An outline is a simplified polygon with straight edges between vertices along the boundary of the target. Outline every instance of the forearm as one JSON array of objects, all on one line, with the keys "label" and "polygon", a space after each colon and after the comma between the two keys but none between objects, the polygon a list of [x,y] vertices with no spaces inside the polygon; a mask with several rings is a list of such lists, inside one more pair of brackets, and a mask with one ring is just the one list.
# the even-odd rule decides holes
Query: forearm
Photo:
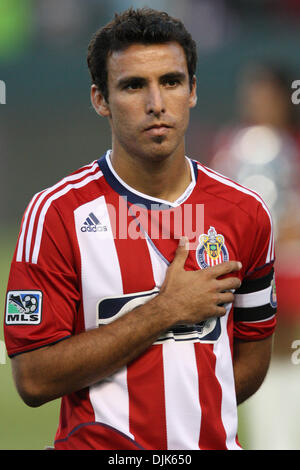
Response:
[{"label": "forearm", "polygon": [[25,402],[31,406],[38,406],[46,402],[82,389],[95,383],[112,374],[139,356],[164,332],[177,323],[191,324],[198,323],[212,317],[226,315],[226,310],[223,304],[234,301],[231,290],[240,287],[240,280],[234,276],[217,281],[218,277],[240,269],[240,263],[233,261],[199,271],[185,271],[184,266],[188,252],[181,244],[167,273],[165,280],[158,295],[142,306],[138,307],[113,321],[94,330],[87,331],[50,346],[16,356],[12,361],[14,377],[18,391]]},{"label": "forearm", "polygon": [[236,396],[238,405],[245,401],[259,389],[264,380],[267,373],[271,357],[272,341],[272,337],[259,341],[246,342],[244,341],[236,341],[234,345],[234,359],[233,363],[235,384]]},{"label": "forearm", "polygon": [[[164,310],[164,300],[158,297],[109,324],[100,327],[71,337],[53,345],[49,346],[17,356],[13,360],[15,381],[20,394],[25,402],[31,406],[36,406],[91,385],[110,375],[133,360],[141,354],[167,329],[172,325],[172,317]],[[22,368],[17,364],[20,359],[22,360]]]}]

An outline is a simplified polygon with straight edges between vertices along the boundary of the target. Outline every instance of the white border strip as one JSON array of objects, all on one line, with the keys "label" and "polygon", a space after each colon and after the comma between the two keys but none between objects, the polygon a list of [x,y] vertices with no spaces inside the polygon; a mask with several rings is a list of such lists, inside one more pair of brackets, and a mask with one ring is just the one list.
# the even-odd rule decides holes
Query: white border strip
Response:
[{"label": "white border strip", "polygon": [[272,285],[262,290],[256,292],[245,294],[235,294],[234,305],[234,307],[239,308],[249,308],[256,307],[268,304],[270,304],[270,298],[272,289]]}]

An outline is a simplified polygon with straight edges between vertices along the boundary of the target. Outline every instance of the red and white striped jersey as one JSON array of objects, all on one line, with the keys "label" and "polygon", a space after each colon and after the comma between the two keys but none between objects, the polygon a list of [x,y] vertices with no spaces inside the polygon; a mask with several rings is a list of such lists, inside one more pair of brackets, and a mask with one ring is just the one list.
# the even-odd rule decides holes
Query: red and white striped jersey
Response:
[{"label": "red and white striped jersey", "polygon": [[240,260],[244,268],[237,275],[243,280],[240,289],[235,292],[235,303],[226,305],[227,315],[193,325],[179,325],[164,334],[137,359],[100,382],[62,398],[60,420],[55,439],[55,449],[240,449],[237,437],[237,410],[233,370],[233,339],[259,340],[272,334],[275,326],[276,299],[273,275],[274,245],[272,222],[268,209],[257,194],[190,159],[192,182],[180,198],[172,203],[147,196],[128,186],[113,170],[108,152],[102,158],[80,169],[53,186],[35,195],[24,214],[10,273],[6,302],[5,335],[8,354],[12,356],[63,340],[84,331],[101,327],[157,295],[164,280],[167,268],[172,261],[181,235],[188,235],[191,249],[184,269],[196,270],[228,260]]}]

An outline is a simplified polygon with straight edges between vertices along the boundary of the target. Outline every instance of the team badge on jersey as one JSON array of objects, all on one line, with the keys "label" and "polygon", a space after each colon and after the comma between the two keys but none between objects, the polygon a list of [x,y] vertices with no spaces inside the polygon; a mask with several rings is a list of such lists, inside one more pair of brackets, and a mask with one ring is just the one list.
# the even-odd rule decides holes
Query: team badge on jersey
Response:
[{"label": "team badge on jersey", "polygon": [[207,234],[201,234],[199,237],[199,244],[196,250],[196,259],[199,266],[203,269],[208,267],[213,266],[228,260],[229,256],[227,248],[225,244],[225,240],[223,235],[217,233],[214,227],[211,226],[209,229]]},{"label": "team badge on jersey", "polygon": [[5,321],[7,325],[15,325],[38,324],[41,322],[42,304],[42,291],[10,291],[7,293],[6,308],[6,314]]}]

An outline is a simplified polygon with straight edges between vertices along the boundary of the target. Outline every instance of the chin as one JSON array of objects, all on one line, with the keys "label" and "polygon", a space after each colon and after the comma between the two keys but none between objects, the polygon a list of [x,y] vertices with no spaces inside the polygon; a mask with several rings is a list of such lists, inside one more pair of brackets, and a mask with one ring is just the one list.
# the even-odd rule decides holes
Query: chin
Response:
[{"label": "chin", "polygon": [[178,150],[182,142],[171,142],[163,136],[156,136],[155,139],[152,139],[151,143],[141,143],[139,146],[137,141],[135,146],[130,145],[125,147],[128,154],[134,156],[137,160],[151,162],[161,162],[168,159],[174,155]]},{"label": "chin", "polygon": [[147,149],[145,149],[144,153],[145,157],[154,161],[161,161],[170,157],[178,150],[178,145],[172,145],[168,142],[160,137],[156,138],[152,145]]},{"label": "chin", "polygon": [[161,162],[166,160],[172,156],[172,152],[167,151],[163,151],[162,149],[160,150],[158,150],[147,153],[144,154],[143,157],[145,160],[153,162]]}]

